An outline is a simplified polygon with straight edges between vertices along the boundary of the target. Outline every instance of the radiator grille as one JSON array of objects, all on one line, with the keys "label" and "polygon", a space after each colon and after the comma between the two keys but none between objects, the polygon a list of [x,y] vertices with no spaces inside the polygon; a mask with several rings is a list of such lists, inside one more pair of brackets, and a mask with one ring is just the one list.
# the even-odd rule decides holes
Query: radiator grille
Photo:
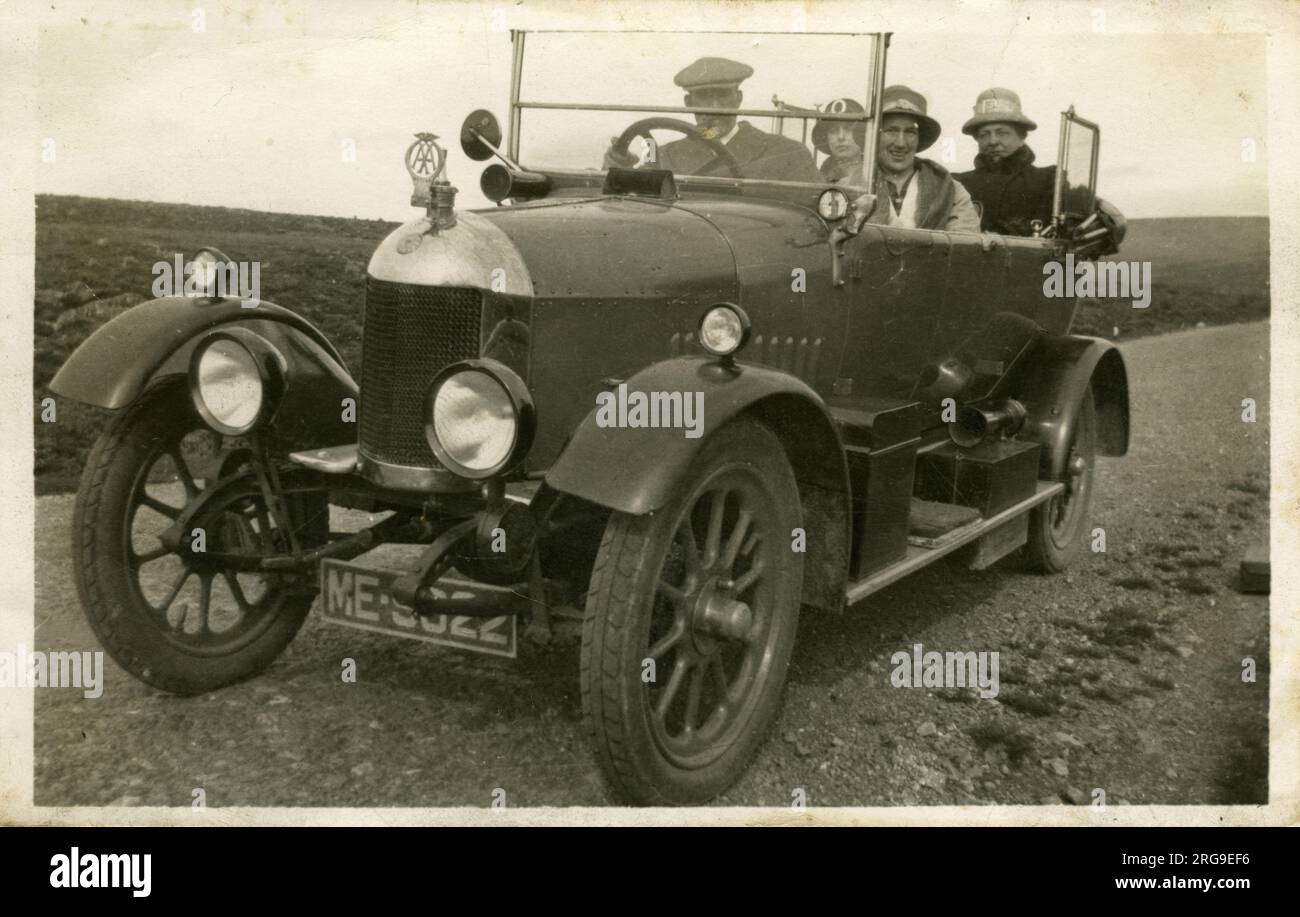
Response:
[{"label": "radiator grille", "polygon": [[374,459],[396,464],[425,467],[438,465],[424,437],[424,399],[433,377],[448,364],[479,356],[482,295],[479,290],[432,287],[394,283],[367,278],[363,336],[359,414],[361,450]]}]

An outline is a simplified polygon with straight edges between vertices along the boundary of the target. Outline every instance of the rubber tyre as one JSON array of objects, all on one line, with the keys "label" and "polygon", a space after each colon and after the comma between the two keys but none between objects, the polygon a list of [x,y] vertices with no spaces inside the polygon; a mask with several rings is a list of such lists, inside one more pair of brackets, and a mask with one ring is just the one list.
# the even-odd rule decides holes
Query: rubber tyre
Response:
[{"label": "rubber tyre", "polygon": [[[707,441],[684,476],[673,499],[662,510],[640,517],[614,511],[608,520],[593,570],[586,608],[581,657],[581,689],[585,723],[607,786],[619,802],[656,806],[704,804],[731,786],[741,775],[764,740],[779,712],[781,693],[796,632],[803,573],[803,554],[790,550],[791,531],[802,524],[796,481],[780,441],[766,426],[744,416],[728,424]],[[712,763],[689,769],[676,766],[657,743],[651,720],[650,694],[640,675],[647,652],[657,584],[678,528],[714,476],[736,468],[747,469],[771,506],[770,537],[779,541],[773,551],[762,556],[776,563],[771,589],[770,635],[764,637],[766,670],[740,704],[734,727],[739,734]]]},{"label": "rubber tyre", "polygon": [[[88,623],[110,656],[134,677],[158,689],[180,695],[195,695],[229,685],[259,673],[281,653],[299,630],[315,598],[311,594],[272,589],[265,614],[275,616],[253,641],[226,655],[210,656],[187,653],[168,642],[141,602],[126,560],[130,535],[125,515],[131,507],[132,490],[141,468],[158,442],[201,426],[184,384],[167,384],[151,389],[117,414],[93,446],[84,469],[74,507],[72,530],[72,553],[76,583]],[[328,506],[323,496],[313,506],[310,517],[316,522],[306,527],[303,539],[308,544],[328,533]]]},{"label": "rubber tyre", "polygon": [[1089,512],[1095,483],[1095,466],[1097,421],[1093,394],[1090,386],[1082,401],[1079,416],[1067,463],[1081,457],[1086,468],[1074,480],[1066,524],[1053,527],[1052,518],[1058,510],[1058,497],[1031,510],[1028,526],[1028,540],[1022,551],[1022,564],[1028,570],[1051,573],[1062,572],[1076,559],[1088,537]]}]

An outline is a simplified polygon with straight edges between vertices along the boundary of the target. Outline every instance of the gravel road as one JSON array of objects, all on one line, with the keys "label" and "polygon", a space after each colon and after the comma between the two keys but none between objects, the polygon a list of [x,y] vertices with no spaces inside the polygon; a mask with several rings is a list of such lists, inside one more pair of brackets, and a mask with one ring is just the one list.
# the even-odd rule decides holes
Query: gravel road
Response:
[{"label": "gravel road", "polygon": [[[1132,387],[1133,437],[1129,457],[1101,460],[1093,523],[1106,529],[1107,552],[1089,554],[1066,576],[1020,574],[1006,564],[977,573],[943,561],[835,617],[805,613],[777,729],[743,780],[718,801],[724,805],[789,805],[799,790],[810,805],[892,805],[1089,803],[1102,790],[1109,804],[1264,803],[1267,793],[1268,599],[1234,591],[1237,564],[1248,545],[1267,539],[1268,449],[1268,325],[1259,323],[1183,332],[1124,344]],[[35,800],[38,805],[188,805],[200,787],[209,806],[488,806],[501,789],[509,806],[608,805],[582,729],[577,681],[578,643],[572,626],[546,649],[523,642],[519,660],[497,659],[336,627],[314,613],[284,655],[262,677],[200,698],[178,699],[146,688],[108,661],[104,696],[90,701],[74,688],[36,692]],[[71,496],[40,497],[36,512],[36,649],[96,649],[72,585],[68,546]],[[921,643],[927,651],[999,651],[1001,692],[986,700],[967,692],[891,687],[892,655]],[[1258,422],[1243,423],[1241,401],[1250,396],[1258,403]],[[357,660],[357,683],[341,681],[343,658]],[[1257,661],[1257,681],[1242,682],[1243,657]]]}]

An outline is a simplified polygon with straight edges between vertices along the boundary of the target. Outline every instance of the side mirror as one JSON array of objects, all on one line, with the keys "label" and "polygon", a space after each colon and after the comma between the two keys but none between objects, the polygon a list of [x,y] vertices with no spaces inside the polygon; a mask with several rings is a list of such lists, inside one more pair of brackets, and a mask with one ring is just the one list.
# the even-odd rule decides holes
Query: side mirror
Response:
[{"label": "side mirror", "polygon": [[1061,116],[1059,151],[1053,202],[1053,224],[1057,238],[1065,238],[1073,227],[1092,216],[1096,207],[1096,185],[1100,130],[1098,125],[1077,116],[1072,106]]},{"label": "side mirror", "polygon": [[491,112],[484,110],[475,110],[468,115],[462,125],[460,136],[462,150],[473,161],[483,161],[498,155],[502,139],[501,129],[498,121]]}]

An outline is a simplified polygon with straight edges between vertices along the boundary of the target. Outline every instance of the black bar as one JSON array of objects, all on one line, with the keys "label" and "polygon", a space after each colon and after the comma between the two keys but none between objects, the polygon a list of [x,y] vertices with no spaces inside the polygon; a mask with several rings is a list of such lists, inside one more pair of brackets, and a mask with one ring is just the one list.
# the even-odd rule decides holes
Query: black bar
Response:
[{"label": "black bar", "polygon": [[[131,888],[52,887],[62,857],[111,854],[149,855],[149,900],[217,905],[292,900],[298,912],[319,901],[335,912],[343,900],[367,901],[372,905],[425,892],[462,896],[476,892],[497,904],[512,894],[539,906],[540,893],[554,895],[578,882],[587,896],[602,891],[607,883],[649,882],[649,874],[633,879],[628,864],[653,862],[666,840],[685,863],[706,859],[716,874],[737,875],[739,869],[776,871],[812,895],[854,894],[880,901],[899,900],[909,912],[925,905],[950,907],[965,894],[972,909],[1003,909],[1007,904],[1129,899],[1136,909],[1196,900],[1225,911],[1261,891],[1276,900],[1290,890],[1293,858],[1288,837],[1277,829],[872,828],[852,833],[732,833],[724,839],[711,832],[682,832],[670,839],[656,833],[564,838],[562,849],[545,837],[521,832],[459,832],[454,838],[422,828],[238,828],[184,831],[162,828],[54,828],[0,831],[7,889],[16,903],[36,894],[131,904],[141,900]],[[659,824],[795,825],[829,821],[851,825],[853,819],[834,810],[654,810],[650,816]],[[447,823],[572,825],[591,815],[563,809],[517,810],[484,808],[480,811],[452,810],[432,818]],[[229,820],[216,811],[175,810],[177,824],[216,826]],[[769,882],[726,883],[728,901],[771,892]],[[638,816],[633,810],[610,808],[602,818],[611,824],[629,826]],[[375,810],[374,821],[404,818],[403,809]],[[1154,866],[1122,860],[1126,857],[1166,857]],[[1210,889],[1163,884],[1210,880]],[[1196,856],[1231,862],[1192,863]],[[1168,863],[1170,855],[1186,857],[1185,863]],[[1155,887],[1126,887],[1138,879]],[[1244,879],[1250,887],[1221,887]],[[546,851],[564,849],[563,861]]]}]

